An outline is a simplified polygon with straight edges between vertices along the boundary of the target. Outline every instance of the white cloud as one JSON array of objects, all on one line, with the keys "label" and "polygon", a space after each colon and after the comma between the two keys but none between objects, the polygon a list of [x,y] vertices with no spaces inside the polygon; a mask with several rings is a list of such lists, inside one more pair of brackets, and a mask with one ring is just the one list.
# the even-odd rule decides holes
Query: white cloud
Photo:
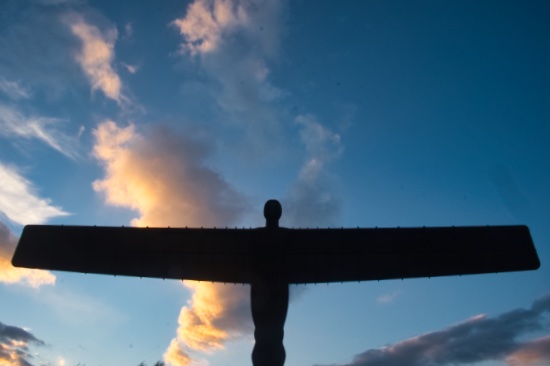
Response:
[{"label": "white cloud", "polygon": [[121,64],[130,74],[134,74],[138,71],[139,67],[137,65],[133,65],[125,63],[122,62]]},{"label": "white cloud", "polygon": [[13,137],[25,139],[37,139],[66,156],[73,159],[78,158],[77,147],[77,139],[69,136],[58,129],[57,126],[65,121],[61,119],[37,116],[26,116],[18,110],[13,107],[0,103],[0,135],[6,137]]},{"label": "white cloud", "polygon": [[14,222],[22,225],[31,224],[40,224],[45,222],[49,219],[55,217],[69,215],[58,207],[52,206],[50,200],[38,197],[31,182],[30,182],[20,175],[15,168],[7,166],[0,162],[0,211]]},{"label": "white cloud", "polygon": [[30,93],[29,89],[23,86],[20,82],[14,81],[10,81],[1,76],[0,77],[0,92],[6,95],[10,98],[15,100],[28,99],[30,98]]},{"label": "white cloud", "polygon": [[80,51],[76,56],[76,60],[88,78],[92,86],[92,90],[99,90],[103,92],[105,96],[118,102],[119,104],[126,99],[122,93],[122,84],[120,78],[113,68],[114,54],[114,45],[118,35],[117,31],[114,27],[103,32],[97,27],[86,22],[82,16],[72,13],[65,18],[73,34],[79,38],[82,44]]}]

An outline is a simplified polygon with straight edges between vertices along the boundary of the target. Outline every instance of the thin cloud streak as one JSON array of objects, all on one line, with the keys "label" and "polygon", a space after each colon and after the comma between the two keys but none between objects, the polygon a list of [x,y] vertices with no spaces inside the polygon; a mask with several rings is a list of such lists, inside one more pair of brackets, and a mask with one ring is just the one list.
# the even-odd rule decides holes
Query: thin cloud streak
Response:
[{"label": "thin cloud streak", "polygon": [[14,100],[30,99],[30,91],[19,82],[15,81],[10,81],[6,79],[2,76],[0,76],[0,92]]},{"label": "thin cloud streak", "polygon": [[522,340],[524,336],[545,329],[546,317],[550,311],[550,295],[546,295],[533,303],[530,309],[516,309],[492,318],[485,315],[475,316],[460,323],[441,330],[420,335],[380,349],[370,349],[356,356],[351,363],[344,364],[340,366],[439,366],[476,363],[495,360],[504,361],[510,366],[541,365],[546,365],[550,363],[550,353],[548,349],[550,338],[546,337],[527,341]]},{"label": "thin cloud streak", "polygon": [[32,287],[37,288],[43,285],[55,285],[56,276],[47,271],[15,267],[10,263],[18,240],[5,224],[0,221],[0,283],[9,284],[19,284]]},{"label": "thin cloud streak", "polygon": [[30,346],[43,346],[45,343],[41,340],[37,338],[31,333],[20,327],[7,325],[0,322],[0,364],[3,366],[31,366],[32,355],[30,351]]},{"label": "thin cloud streak", "polygon": [[36,139],[44,143],[53,149],[72,159],[77,159],[79,156],[77,150],[77,139],[69,136],[59,130],[58,125],[67,121],[55,118],[36,116],[26,116],[14,107],[0,103],[0,135],[7,138]]},{"label": "thin cloud streak", "polygon": [[69,215],[69,213],[65,212],[59,207],[52,206],[50,200],[38,197],[32,184],[18,173],[15,168],[7,166],[0,162],[0,211],[14,222],[21,225],[34,224],[41,224],[45,222],[50,218]]}]

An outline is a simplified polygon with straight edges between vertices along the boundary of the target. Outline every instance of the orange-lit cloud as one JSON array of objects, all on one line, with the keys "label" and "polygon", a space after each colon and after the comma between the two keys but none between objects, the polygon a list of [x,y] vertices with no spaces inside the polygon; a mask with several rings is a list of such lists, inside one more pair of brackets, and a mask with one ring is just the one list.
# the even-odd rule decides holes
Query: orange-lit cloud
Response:
[{"label": "orange-lit cloud", "polygon": [[146,138],[137,133],[134,126],[119,127],[112,121],[107,121],[100,124],[94,132],[96,139],[94,154],[101,162],[105,169],[105,178],[94,182],[93,186],[96,191],[104,193],[107,203],[134,209],[140,213],[140,217],[133,220],[132,224],[136,226],[156,226],[160,227],[173,226],[219,226],[232,224],[244,209],[243,200],[216,172],[205,165],[205,161],[209,148],[204,144],[190,139],[166,129],[158,128],[150,130]]},{"label": "orange-lit cloud", "polygon": [[[244,208],[243,199],[214,171],[205,165],[209,150],[207,144],[162,128],[148,130],[145,135],[140,134],[132,124],[122,128],[112,121],[105,121],[98,126],[94,133],[96,140],[93,153],[105,168],[105,177],[93,183],[94,189],[104,194],[107,203],[134,209],[140,213],[131,223],[137,226],[186,227],[229,225],[236,222]],[[186,282],[185,285],[193,291],[192,300],[181,310],[177,336],[171,343],[164,356],[167,363],[180,366],[190,364],[189,351],[212,351],[223,347],[224,342],[245,332],[251,324],[250,318],[247,287],[205,283]]]},{"label": "orange-lit cloud", "polygon": [[232,32],[235,28],[245,26],[248,22],[248,18],[247,11],[242,2],[236,1],[214,0],[196,0],[188,6],[187,13],[185,17],[181,19],[177,19],[173,22],[187,42],[182,47],[193,54],[202,53],[207,53],[217,49],[221,40],[224,35]]},{"label": "orange-lit cloud", "polygon": [[114,70],[112,65],[114,58],[114,44],[118,35],[115,27],[104,32],[97,27],[88,23],[79,15],[73,13],[67,16],[66,20],[73,34],[79,38],[82,43],[81,49],[76,56],[76,60],[92,84],[92,90],[100,90],[109,98],[119,102],[124,98],[121,91],[122,86],[119,76]]},{"label": "orange-lit cloud", "polygon": [[23,268],[17,268],[12,266],[11,261],[12,256],[17,243],[17,239],[4,224],[0,221],[0,283],[13,284],[22,284],[36,288],[42,285],[54,285],[56,277],[51,273],[47,271]]},{"label": "orange-lit cloud", "polygon": [[178,366],[183,366],[191,364],[192,360],[188,354],[183,351],[180,345],[176,339],[172,339],[163,357],[164,357],[165,362],[171,365]]},{"label": "orange-lit cloud", "polygon": [[[224,342],[252,329],[252,324],[250,316],[250,306],[248,300],[250,290],[248,286],[236,285],[227,285],[207,283],[202,283],[191,281],[184,281],[185,286],[193,291],[194,295],[190,302],[189,307],[182,308],[178,321],[180,326],[178,330],[178,340],[195,350],[206,351],[223,348]],[[218,303],[219,299],[223,299],[223,303]]]}]

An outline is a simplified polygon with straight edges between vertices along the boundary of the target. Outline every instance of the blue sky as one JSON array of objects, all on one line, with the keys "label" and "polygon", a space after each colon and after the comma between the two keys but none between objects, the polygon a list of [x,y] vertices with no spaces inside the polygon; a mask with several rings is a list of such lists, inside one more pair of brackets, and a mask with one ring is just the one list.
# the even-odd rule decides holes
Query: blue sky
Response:
[{"label": "blue sky", "polygon": [[420,366],[437,365],[548,365],[550,361],[549,211],[550,203],[550,7],[545,1],[420,1],[309,2],[260,0],[211,0],[144,2],[64,0],[4,1],[0,8],[0,365],[134,365],[162,360],[173,365],[238,365],[249,361],[253,342],[247,287],[14,269],[9,262],[23,225],[35,223],[99,225],[200,226],[263,226],[262,208],[266,199],[275,198],[283,203],[283,224],[292,227],[370,227],[525,224],[530,228],[542,265],[537,272],[293,287],[285,331],[286,365]]}]

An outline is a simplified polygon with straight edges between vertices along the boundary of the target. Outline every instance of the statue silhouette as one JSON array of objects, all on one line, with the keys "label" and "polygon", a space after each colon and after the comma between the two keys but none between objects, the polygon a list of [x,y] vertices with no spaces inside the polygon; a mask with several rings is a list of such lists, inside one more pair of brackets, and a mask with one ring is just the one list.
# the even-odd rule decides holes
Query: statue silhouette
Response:
[{"label": "statue silhouette", "polygon": [[278,227],[283,208],[277,200],[268,200],[264,207],[266,227],[253,229],[148,228],[29,225],[25,227],[12,260],[13,266],[89,273],[251,284],[251,308],[256,340],[252,355],[253,366],[283,366],[286,357],[283,342],[289,295],[289,284],[379,280],[387,279],[489,273],[538,269],[540,263],[527,226],[508,226],[348,229],[291,229]]}]

